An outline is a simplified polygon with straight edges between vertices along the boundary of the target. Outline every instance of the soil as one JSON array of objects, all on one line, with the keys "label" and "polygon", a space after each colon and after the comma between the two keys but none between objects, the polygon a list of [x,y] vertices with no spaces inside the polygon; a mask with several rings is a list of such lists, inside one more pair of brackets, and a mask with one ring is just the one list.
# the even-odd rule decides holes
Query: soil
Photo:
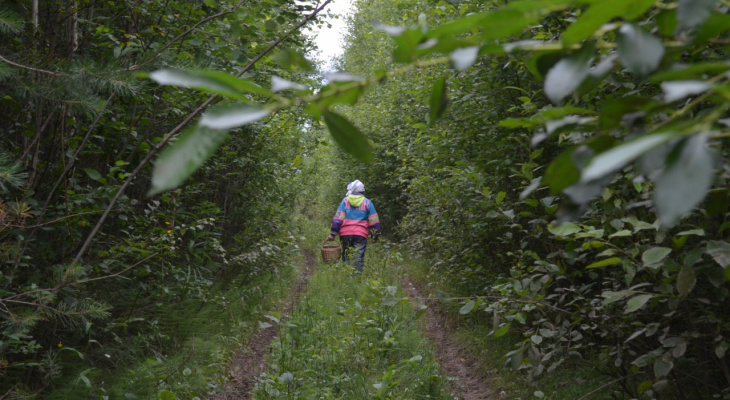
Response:
[{"label": "soil", "polygon": [[[265,356],[271,349],[271,342],[278,334],[278,326],[272,326],[265,329],[260,330],[234,358],[229,368],[230,377],[224,386],[223,393],[212,394],[208,399],[213,400],[246,400],[250,399],[252,391],[256,384],[256,379],[265,368]],[[281,314],[281,322],[285,321],[301,294],[306,288],[309,276],[313,273],[317,258],[311,252],[304,250],[305,262],[303,271],[284,304]]]},{"label": "soil", "polygon": [[[452,379],[452,392],[454,399],[465,400],[497,400],[504,397],[495,395],[494,390],[485,382],[484,377],[475,372],[479,368],[476,361],[467,356],[468,352],[458,345],[452,337],[452,330],[444,313],[437,305],[432,303],[428,307],[425,314],[425,334],[435,346],[438,360],[443,374]],[[417,303],[422,296],[418,286],[405,277],[402,284],[409,297]]]}]

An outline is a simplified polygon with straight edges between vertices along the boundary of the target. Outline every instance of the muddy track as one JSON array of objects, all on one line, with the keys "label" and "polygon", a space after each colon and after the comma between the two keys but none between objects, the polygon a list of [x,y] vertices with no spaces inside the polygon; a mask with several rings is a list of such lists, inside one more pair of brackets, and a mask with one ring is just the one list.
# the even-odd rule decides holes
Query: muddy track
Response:
[{"label": "muddy track", "polygon": [[[229,367],[230,380],[225,384],[223,393],[212,394],[208,399],[212,400],[247,400],[251,398],[251,393],[256,383],[256,379],[265,368],[265,357],[271,348],[271,342],[278,334],[278,326],[273,326],[260,330],[234,358]],[[284,304],[281,314],[282,323],[289,315],[299,297],[306,288],[309,276],[313,273],[316,263],[316,258],[310,251],[302,250],[305,257],[305,264],[301,275],[291,291]]]},{"label": "muddy track", "polygon": [[[468,352],[461,348],[452,337],[452,333],[446,316],[436,303],[431,302],[425,313],[425,334],[435,346],[438,359],[443,374],[448,377],[453,378],[452,387],[454,399],[465,400],[496,400],[502,397],[495,394],[493,389],[489,387],[482,376],[475,372],[478,368],[477,362],[467,356]],[[423,296],[424,291],[406,277],[402,282],[402,286],[416,305]]]}]

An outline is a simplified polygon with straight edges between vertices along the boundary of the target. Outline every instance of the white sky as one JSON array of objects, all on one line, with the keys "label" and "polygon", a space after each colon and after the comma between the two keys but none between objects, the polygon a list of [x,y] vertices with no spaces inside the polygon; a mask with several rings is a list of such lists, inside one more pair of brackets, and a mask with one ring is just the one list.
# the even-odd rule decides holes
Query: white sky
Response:
[{"label": "white sky", "polygon": [[320,52],[318,59],[323,62],[324,70],[327,71],[332,69],[331,65],[334,58],[342,54],[343,50],[343,42],[346,31],[346,16],[352,13],[352,0],[334,0],[323,10],[340,16],[338,19],[330,18],[326,20],[333,26],[329,28],[324,24],[321,29],[311,24],[312,28],[308,33],[314,37],[315,42],[319,48]]}]

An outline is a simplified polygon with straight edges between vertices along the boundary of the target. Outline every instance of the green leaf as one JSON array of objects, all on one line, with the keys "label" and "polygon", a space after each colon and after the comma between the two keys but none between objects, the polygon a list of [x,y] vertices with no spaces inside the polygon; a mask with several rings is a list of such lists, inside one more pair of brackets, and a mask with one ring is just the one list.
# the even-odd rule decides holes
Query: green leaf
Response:
[{"label": "green leaf", "polygon": [[544,87],[545,95],[554,103],[559,103],[566,97],[579,87],[588,75],[590,70],[590,64],[594,55],[594,51],[592,47],[588,46],[584,46],[581,50],[569,56],[562,59],[550,69],[545,78]]},{"label": "green leaf", "polygon": [[700,45],[730,30],[730,15],[724,14],[712,13],[708,19],[700,26],[696,29],[692,44],[694,46]]},{"label": "green leaf", "polygon": [[328,110],[323,113],[326,124],[332,136],[338,145],[346,152],[352,155],[357,159],[364,162],[370,162],[374,160],[371,148],[366,136],[362,133],[346,119],[338,114]]},{"label": "green leaf", "polygon": [[693,80],[702,78],[707,74],[718,74],[727,71],[730,67],[730,62],[724,61],[709,61],[705,62],[699,62],[688,65],[673,66],[673,68],[665,71],[661,71],[652,75],[650,81],[654,83],[659,83],[672,80]]},{"label": "green leaf", "polygon": [[226,131],[208,129],[198,126],[190,128],[180,135],[176,142],[166,147],[156,160],[151,179],[152,186],[148,194],[151,196],[177,187],[203,164],[206,160],[212,156],[228,136]]},{"label": "green leaf", "polygon": [[706,254],[710,255],[715,261],[719,265],[723,268],[727,268],[730,264],[730,243],[723,241],[708,241],[707,245]]},{"label": "green leaf", "polygon": [[680,29],[690,29],[704,22],[710,15],[713,8],[717,5],[718,1],[716,0],[678,0],[677,17]]},{"label": "green leaf", "polygon": [[603,305],[608,305],[615,302],[619,301],[627,297],[636,293],[635,291],[629,290],[620,291],[616,292],[612,291],[605,291],[600,294],[604,298]]},{"label": "green leaf", "polygon": [[215,107],[205,113],[200,119],[199,124],[204,127],[215,129],[229,129],[242,126],[259,120],[269,115],[270,111],[257,105],[239,103]]},{"label": "green leaf", "polygon": [[101,178],[101,174],[97,171],[93,169],[89,168],[84,168],[83,171],[93,180],[98,180]]},{"label": "green leaf", "polygon": [[631,313],[636,311],[645,305],[650,299],[654,297],[654,295],[648,294],[641,294],[643,295],[638,295],[628,300],[624,313]]},{"label": "green leaf", "polygon": [[552,224],[548,225],[548,230],[554,235],[563,237],[571,235],[581,231],[581,228],[577,225],[571,222],[563,222],[556,226]]},{"label": "green leaf", "polygon": [[678,274],[676,283],[676,287],[678,291],[681,296],[687,296],[695,286],[697,280],[693,268],[684,266],[686,267],[681,268]]},{"label": "green leaf", "polygon": [[503,336],[509,332],[510,327],[510,323],[507,323],[501,327],[494,332],[494,337],[497,338]]},{"label": "green leaf", "polygon": [[664,37],[670,38],[674,36],[678,23],[676,10],[662,10],[655,17],[658,30],[660,35]]},{"label": "green leaf", "polygon": [[589,182],[603,177],[609,174],[619,171],[638,157],[645,153],[678,137],[679,135],[675,133],[659,133],[642,136],[619,145],[594,157],[582,172],[581,177],[581,182]]},{"label": "green leaf", "polygon": [[612,257],[614,258],[610,258],[595,262],[587,266],[586,269],[602,268],[603,267],[614,265],[618,265],[622,263],[622,262],[621,258],[617,257]]},{"label": "green leaf", "polygon": [[429,123],[433,125],[445,110],[448,104],[448,98],[446,94],[446,82],[447,76],[443,76],[434,82],[430,100],[430,106]]},{"label": "green leaf", "polygon": [[654,361],[653,367],[654,373],[656,377],[662,377],[667,376],[674,366],[672,360],[664,360],[663,358],[659,358]]},{"label": "green leaf", "polygon": [[150,78],[162,85],[169,85],[193,88],[206,93],[217,94],[240,100],[249,100],[243,93],[251,93],[258,94],[269,97],[273,94],[268,90],[252,82],[240,79],[222,72],[216,71],[189,71],[166,69],[162,69],[150,73]]},{"label": "green leaf", "polygon": [[538,345],[542,343],[543,341],[543,337],[539,335],[533,335],[531,336],[531,340],[534,344]]},{"label": "green leaf", "polygon": [[633,24],[626,23],[619,28],[619,33],[617,37],[617,51],[621,62],[630,72],[641,77],[646,76],[660,65],[664,52],[664,47],[661,40]]},{"label": "green leaf", "polygon": [[642,261],[645,266],[656,264],[662,261],[671,253],[671,249],[664,247],[654,247],[645,251],[642,255]]},{"label": "green leaf", "polygon": [[176,399],[176,395],[172,392],[167,390],[165,390],[158,393],[158,399],[161,400],[174,400]]},{"label": "green leaf", "polygon": [[461,313],[459,314],[467,314],[473,311],[475,307],[476,304],[474,300],[470,300],[463,306],[462,306],[459,312]]},{"label": "green leaf", "polygon": [[672,226],[685,214],[691,211],[704,199],[714,180],[714,164],[717,157],[715,151],[709,148],[707,143],[708,135],[704,134],[696,134],[680,143],[673,153],[680,153],[675,158],[670,155],[668,164],[656,181],[654,200],[661,223],[666,227]]},{"label": "green leaf", "polygon": [[611,0],[609,1],[599,1],[594,4],[585,12],[565,32],[562,37],[562,41],[567,45],[575,44],[591,36],[605,24],[617,17],[625,16],[629,19],[641,15],[654,4],[654,0]]},{"label": "green leaf", "polygon": [[631,236],[632,234],[630,230],[620,230],[613,234],[609,235],[609,239],[616,237],[624,237]]}]

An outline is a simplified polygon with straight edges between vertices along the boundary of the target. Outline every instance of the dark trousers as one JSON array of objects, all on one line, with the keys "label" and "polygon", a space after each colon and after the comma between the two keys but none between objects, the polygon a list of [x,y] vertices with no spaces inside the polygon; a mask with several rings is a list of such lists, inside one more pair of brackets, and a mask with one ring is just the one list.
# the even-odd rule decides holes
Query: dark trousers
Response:
[{"label": "dark trousers", "polygon": [[367,242],[367,238],[359,235],[346,235],[344,236],[340,236],[340,240],[342,244],[342,260],[347,262],[351,256],[353,257],[354,265],[357,270],[361,272],[363,271],[364,262],[364,258]]}]

